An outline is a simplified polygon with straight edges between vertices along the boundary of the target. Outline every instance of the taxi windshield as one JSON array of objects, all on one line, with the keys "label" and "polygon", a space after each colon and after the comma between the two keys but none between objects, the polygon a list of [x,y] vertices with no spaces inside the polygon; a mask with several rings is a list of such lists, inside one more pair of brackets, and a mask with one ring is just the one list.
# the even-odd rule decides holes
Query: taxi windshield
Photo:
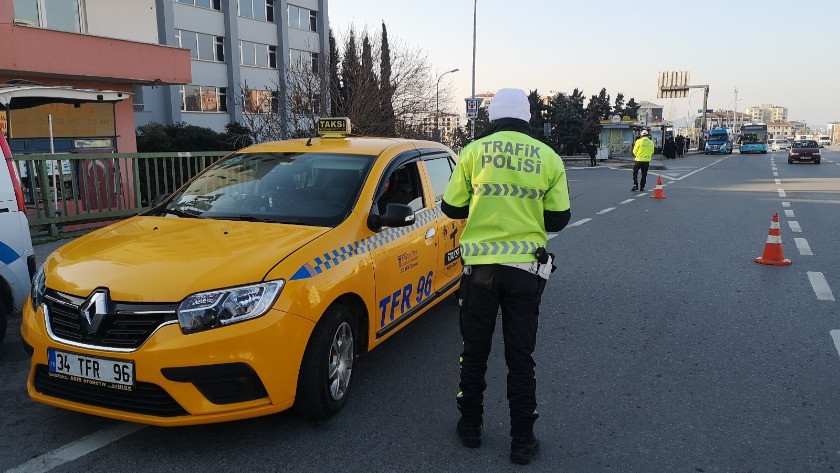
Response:
[{"label": "taxi windshield", "polygon": [[374,156],[314,153],[242,153],[229,156],[217,162],[169,200],[166,205],[158,210],[158,214],[182,217],[208,218],[323,226],[335,226],[346,218],[356,201],[365,178],[374,160]]}]

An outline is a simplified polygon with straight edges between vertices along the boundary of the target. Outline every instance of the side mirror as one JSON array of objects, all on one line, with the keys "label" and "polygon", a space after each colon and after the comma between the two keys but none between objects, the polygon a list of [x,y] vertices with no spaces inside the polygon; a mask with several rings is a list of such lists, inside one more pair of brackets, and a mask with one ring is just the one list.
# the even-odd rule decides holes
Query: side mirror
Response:
[{"label": "side mirror", "polygon": [[151,205],[152,208],[159,206],[162,202],[168,198],[171,194],[162,194],[157,196],[152,200]]},{"label": "side mirror", "polygon": [[371,229],[375,231],[385,226],[392,227],[402,227],[411,225],[415,223],[415,215],[413,210],[409,205],[394,203],[387,204],[385,213],[381,215],[371,212],[368,220],[368,224]]}]

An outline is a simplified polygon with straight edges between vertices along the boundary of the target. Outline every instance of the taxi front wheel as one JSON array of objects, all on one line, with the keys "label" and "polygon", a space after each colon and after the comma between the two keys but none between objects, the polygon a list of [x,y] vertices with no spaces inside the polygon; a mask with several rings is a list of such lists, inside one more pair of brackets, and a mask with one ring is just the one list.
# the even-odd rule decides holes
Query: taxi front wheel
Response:
[{"label": "taxi front wheel", "polygon": [[304,354],[299,376],[295,404],[296,411],[304,417],[316,419],[324,419],[337,413],[346,403],[349,391],[354,359],[355,322],[350,312],[342,305],[333,305],[325,313],[313,331]]}]

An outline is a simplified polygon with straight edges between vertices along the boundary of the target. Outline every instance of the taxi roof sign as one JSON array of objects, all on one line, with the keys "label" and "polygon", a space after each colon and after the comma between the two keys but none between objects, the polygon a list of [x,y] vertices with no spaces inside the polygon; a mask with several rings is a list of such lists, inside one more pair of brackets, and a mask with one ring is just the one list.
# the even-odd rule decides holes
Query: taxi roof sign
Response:
[{"label": "taxi roof sign", "polygon": [[318,135],[324,137],[336,137],[341,138],[351,134],[351,123],[349,118],[345,117],[328,117],[326,118],[320,118],[318,122]]}]

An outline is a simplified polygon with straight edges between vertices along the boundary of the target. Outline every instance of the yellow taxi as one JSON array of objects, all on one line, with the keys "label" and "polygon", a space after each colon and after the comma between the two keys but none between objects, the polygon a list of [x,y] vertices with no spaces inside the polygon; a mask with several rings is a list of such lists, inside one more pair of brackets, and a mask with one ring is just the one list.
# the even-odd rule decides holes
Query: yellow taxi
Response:
[{"label": "yellow taxi", "polygon": [[436,142],[381,138],[349,137],[350,125],[347,119],[321,119],[319,137],[254,145],[221,159],[150,211],[98,230],[65,245],[48,258],[37,273],[23,315],[22,336],[31,358],[28,391],[33,400],[58,407],[127,421],[167,426],[228,421],[275,413],[294,406],[305,416],[323,418],[337,413],[348,400],[355,357],[377,346],[456,289],[462,273],[459,238],[464,222],[446,219],[439,206],[457,157],[450,149]]}]

